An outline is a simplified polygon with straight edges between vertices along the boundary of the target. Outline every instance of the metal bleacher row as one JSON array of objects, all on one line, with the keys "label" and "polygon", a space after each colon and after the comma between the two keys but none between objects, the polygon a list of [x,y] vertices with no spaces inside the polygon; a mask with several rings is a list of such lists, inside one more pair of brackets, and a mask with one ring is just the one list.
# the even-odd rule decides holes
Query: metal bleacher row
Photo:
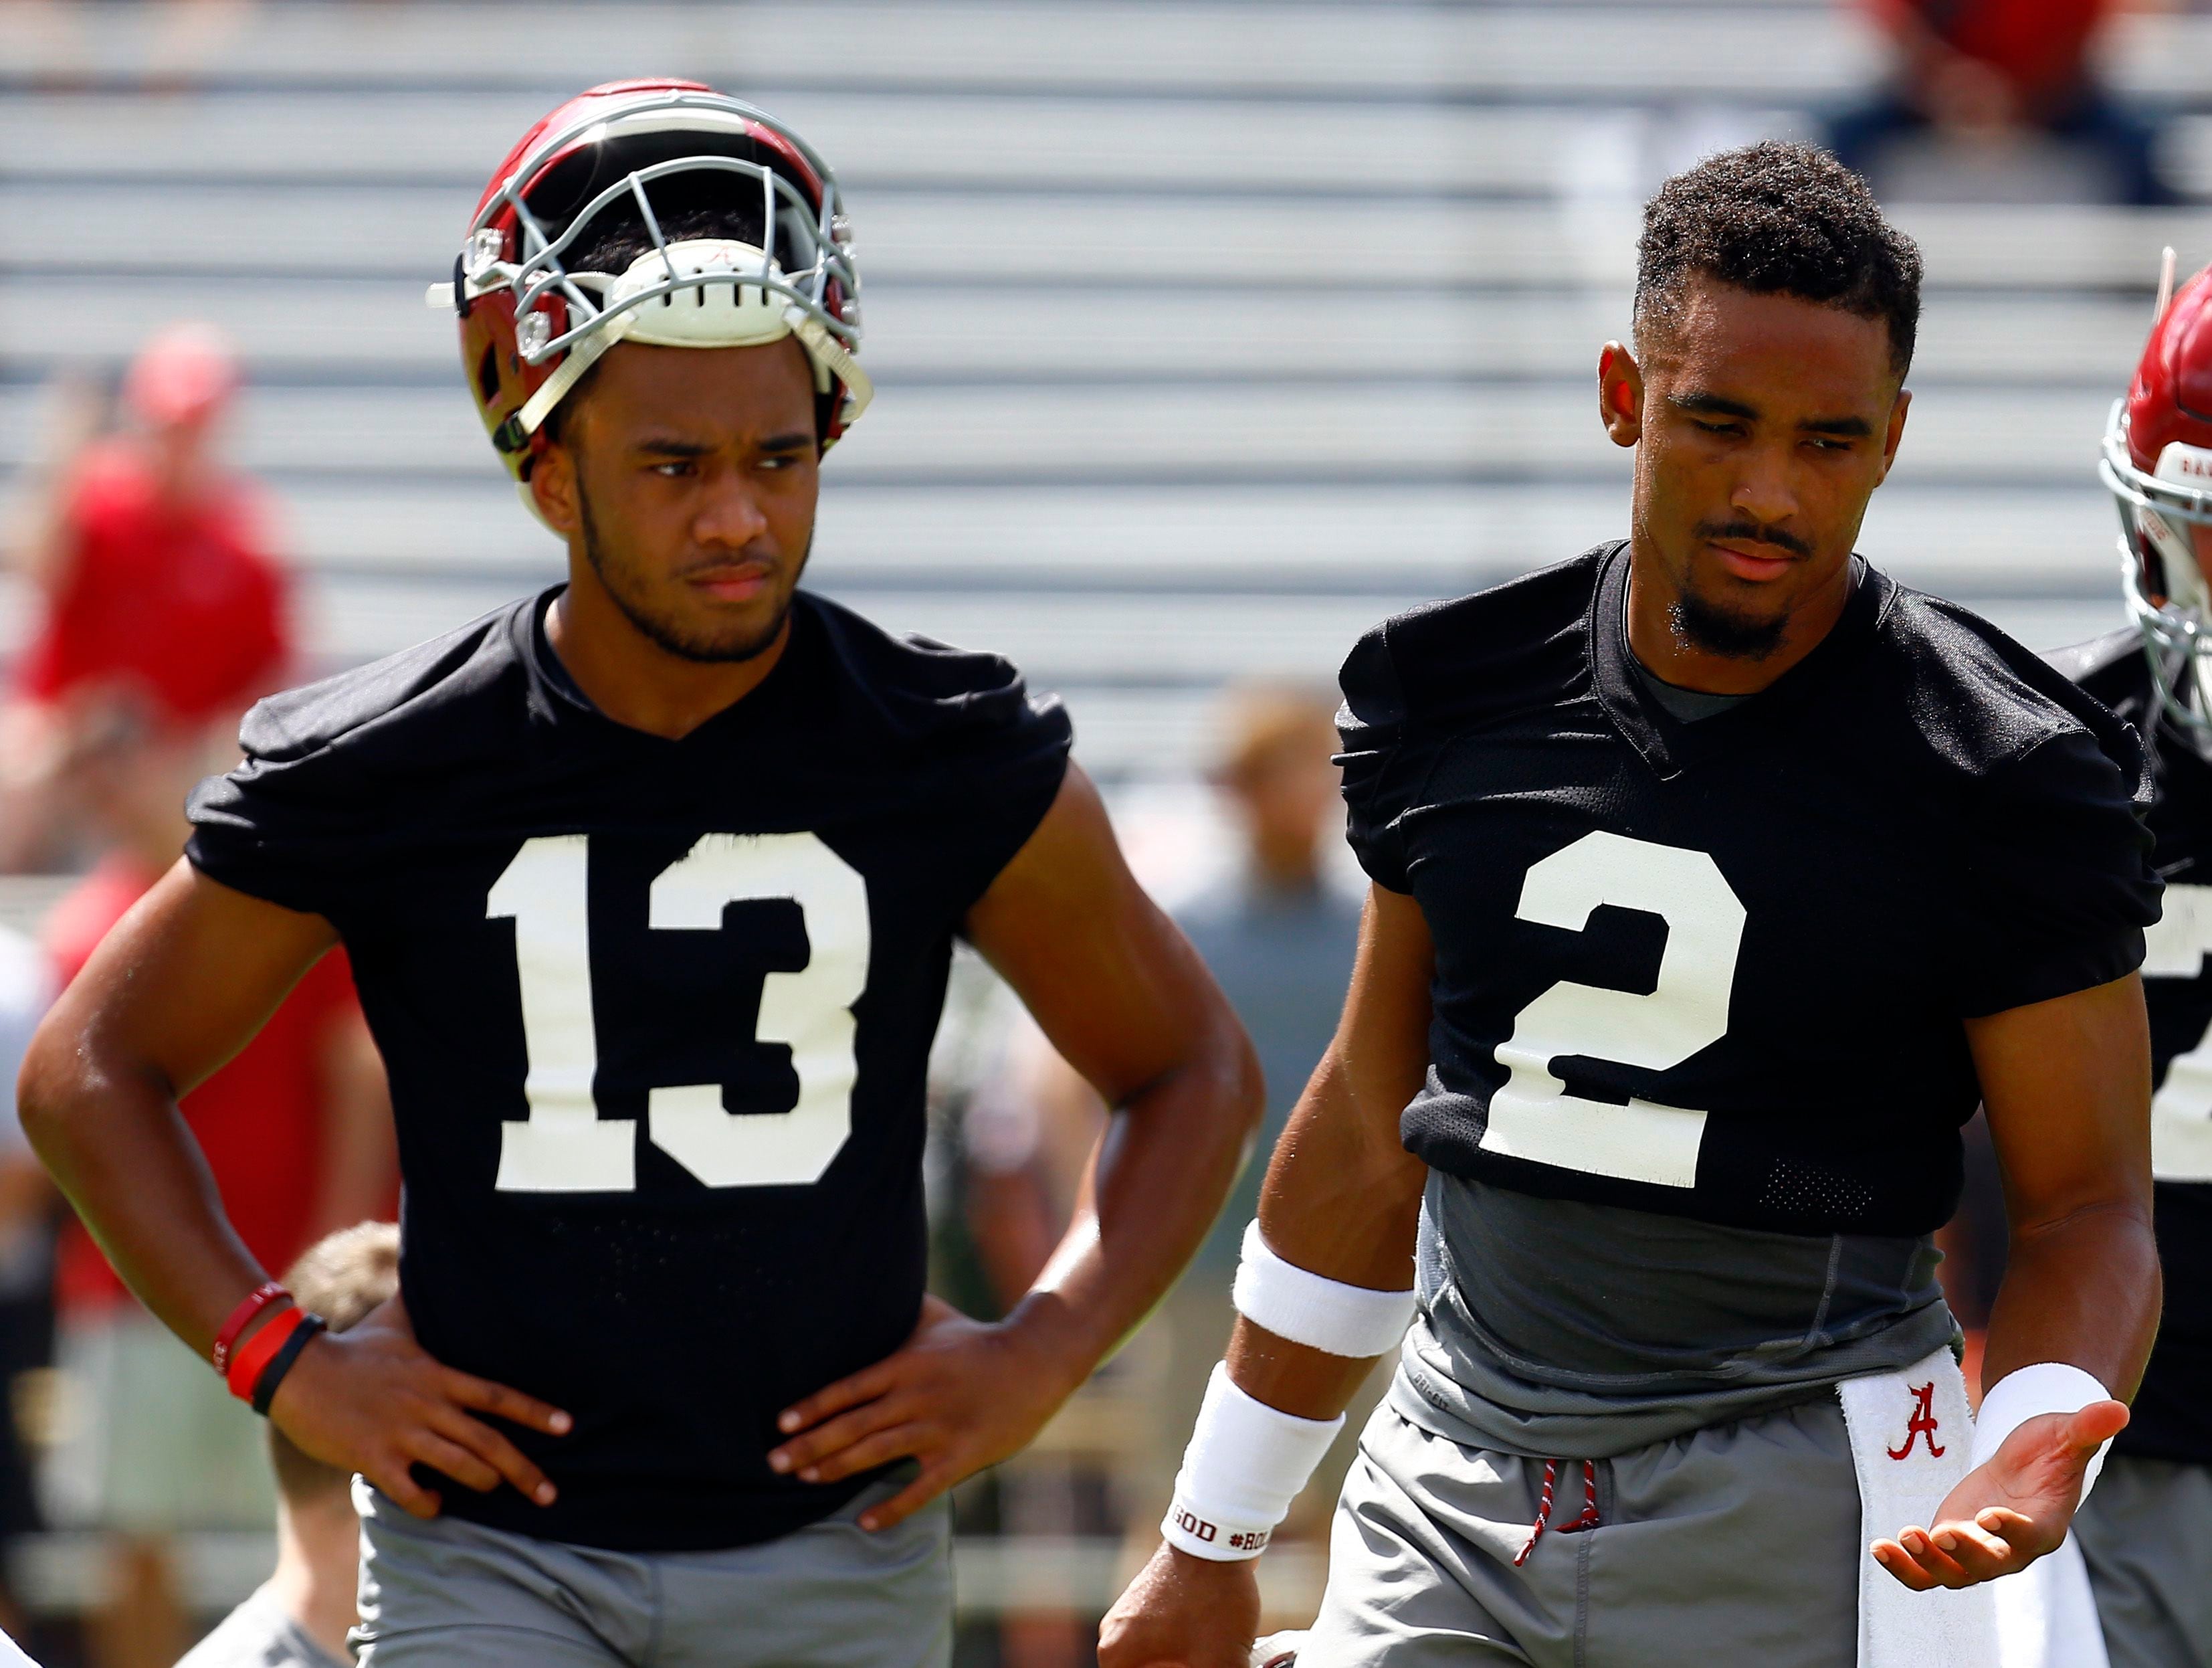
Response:
[{"label": "metal bleacher row", "polygon": [[[1070,699],[1092,769],[1127,781],[1187,770],[1219,682],[1249,673],[1325,680],[1358,629],[1389,611],[1556,558],[1623,527],[1626,465],[1597,429],[1589,381],[1597,345],[1624,331],[1637,203],[1667,168],[1735,137],[1798,131],[1877,72],[1876,45],[1837,9],[1792,0],[1686,5],[1002,0],[996,3],[406,4],[0,6],[0,487],[40,453],[41,385],[62,368],[112,369],[155,324],[198,315],[228,327],[252,368],[234,451],[278,492],[289,546],[307,570],[309,642],[320,665],[362,659],[453,624],[557,573],[557,550],[515,505],[458,383],[451,322],[422,307],[491,166],[532,119],[586,82],[674,70],[757,98],[801,127],[838,166],[854,205],[878,403],[829,464],[814,582],[891,625],[1003,649]],[[2141,342],[2160,246],[2212,256],[2212,214],[2030,204],[1899,208],[1929,255],[1929,301],[1905,458],[1868,522],[1863,547],[1910,580],[1962,597],[2043,644],[2114,622],[2109,511],[2091,471],[2100,423]],[[2131,19],[2111,52],[2118,82],[2173,110],[2212,107],[2212,18]],[[21,598],[0,596],[0,642],[21,629]]]}]

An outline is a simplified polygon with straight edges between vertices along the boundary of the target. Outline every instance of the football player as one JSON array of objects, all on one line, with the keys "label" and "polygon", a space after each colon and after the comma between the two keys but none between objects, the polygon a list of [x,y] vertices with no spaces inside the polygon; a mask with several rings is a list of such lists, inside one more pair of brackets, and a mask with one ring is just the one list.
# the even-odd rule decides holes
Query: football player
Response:
[{"label": "football player", "polygon": [[2212,948],[2212,271],[2199,274],[2162,310],[2127,397],[2115,406],[2101,471],[2121,507],[2123,574],[2131,625],[2055,657],[2061,668],[2137,727],[2150,758],[2154,862],[2166,882],[2163,917],[2149,931],[2145,976],[2154,1071],[2151,1148],[2159,1251],[2172,1277],[2156,1348],[2103,1477],[2075,1521],[2112,1668],[2189,1668],[2212,1660],[2212,1586],[2204,1580],[2204,1549],[2212,1543],[2212,982],[2203,959]]},{"label": "football player", "polygon": [[[1353,846],[1374,883],[1342,1026],[1279,1148],[1237,1280],[1238,1325],[1190,1442],[1160,1549],[1107,1619],[1103,1665],[1241,1668],[1252,1645],[1257,1555],[1358,1379],[1412,1322],[1397,1379],[1342,1492],[1326,1596],[1302,1659],[1333,1668],[1480,1662],[1652,1668],[1712,1659],[1786,1668],[1984,1664],[1995,1657],[1986,1582],[2058,1544],[2099,1449],[2124,1422],[2159,1310],[2148,1168],[2148,1048],[2138,967],[2160,892],[2135,801],[2144,761],[2129,729],[2043,661],[1960,607],[1904,588],[1851,552],[1863,515],[1903,438],[1921,268],[1859,180],[1820,151],[1767,143],[1711,158],[1668,182],[1645,210],[1633,338],[1600,356],[1600,415],[1614,443],[1637,447],[1628,538],[1483,593],[1391,619],[1352,651],[1341,716]],[[1990,1400],[1972,1428],[1929,1241],[1960,1189],[1961,1125],[1984,1100],[2008,1185],[2014,1260],[1987,1342]]]},{"label": "football player", "polygon": [[[763,113],[690,82],[605,86],[559,108],[499,166],[440,304],[458,309],[467,381],[529,507],[567,542],[568,580],[420,648],[262,703],[244,725],[245,763],[196,792],[188,855],[106,942],[36,1039],[23,1077],[23,1119],[58,1180],[139,1295],[306,1454],[363,1478],[362,1661],[404,1665],[943,1665],[951,1645],[947,1488],[1022,1446],[1165,1288],[1217,1211],[1260,1107],[1250,1048],[1199,960],[1129,877],[1056,705],[1033,702],[1004,661],[887,633],[802,589],[823,454],[866,405],[852,236],[830,168]],[[276,1290],[228,1227],[174,1103],[239,1047],[304,970],[343,941],[391,1074],[405,1185],[400,1299],[339,1336]],[[1045,1272],[1001,1324],[977,1324],[924,1295],[923,1076],[957,934],[998,966],[1059,1048],[1116,1108],[1074,1223]]]}]

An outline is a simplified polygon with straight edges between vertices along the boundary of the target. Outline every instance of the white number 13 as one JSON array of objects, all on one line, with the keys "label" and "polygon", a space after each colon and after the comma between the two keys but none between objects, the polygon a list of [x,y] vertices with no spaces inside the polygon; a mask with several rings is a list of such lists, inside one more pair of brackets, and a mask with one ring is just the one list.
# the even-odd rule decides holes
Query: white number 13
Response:
[{"label": "white number 13", "polygon": [[[758,1041],[787,1044],[799,1088],[795,1106],[783,1113],[734,1115],[723,1109],[721,1085],[708,1083],[652,1088],[647,1106],[649,1138],[708,1187],[807,1184],[818,1179],[849,1138],[855,1072],[854,1007],[866,987],[872,940],[865,880],[811,833],[705,836],[651,883],[648,923],[655,930],[720,931],[726,905],[750,900],[791,899],[800,907],[810,945],[804,970],[765,975],[755,1034]],[[593,1093],[597,1059],[587,914],[587,836],[578,834],[528,839],[489,892],[487,917],[513,919],[527,1065],[525,1089],[528,1119],[504,1122],[496,1189],[521,1191],[626,1191],[635,1188],[635,1120],[600,1118]]]}]

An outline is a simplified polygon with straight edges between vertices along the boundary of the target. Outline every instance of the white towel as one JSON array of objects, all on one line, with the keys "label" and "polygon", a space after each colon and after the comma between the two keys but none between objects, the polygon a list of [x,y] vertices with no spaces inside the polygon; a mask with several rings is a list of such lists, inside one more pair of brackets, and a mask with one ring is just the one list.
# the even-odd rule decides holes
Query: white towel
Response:
[{"label": "white towel", "polygon": [[2075,1538],[2070,1534],[2059,1548],[2019,1574],[1991,1583],[2002,1668],[2110,1668],[2085,1562]]},{"label": "white towel", "polygon": [[1845,1379],[1837,1385],[1850,1436],[1862,1500],[1858,1668],[1987,1668],[1999,1660],[1993,1602],[1988,1584],[1958,1591],[1911,1592],[1879,1566],[1864,1549],[1877,1538],[1893,1538],[1907,1525],[1931,1526],[1939,1505],[1967,1471],[1973,1429],[1962,1374],[1947,1346],[1905,1371]]}]

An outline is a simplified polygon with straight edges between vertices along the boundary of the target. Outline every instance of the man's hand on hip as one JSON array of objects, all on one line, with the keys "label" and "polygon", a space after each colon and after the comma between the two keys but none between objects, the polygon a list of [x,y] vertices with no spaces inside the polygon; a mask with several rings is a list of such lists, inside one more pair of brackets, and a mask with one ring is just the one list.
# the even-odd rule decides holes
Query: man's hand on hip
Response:
[{"label": "man's hand on hip", "polygon": [[556,1436],[573,1428],[569,1415],[517,1391],[441,1366],[417,1344],[402,1301],[395,1298],[341,1334],[325,1333],[309,1343],[275,1392],[269,1417],[292,1442],[313,1458],[359,1474],[410,1513],[424,1519],[438,1514],[442,1498],[414,1479],[410,1466],[422,1463],[477,1492],[489,1492],[505,1481],[538,1505],[550,1505],[556,1495],[553,1484],[504,1434],[477,1415],[485,1413]]},{"label": "man's hand on hip", "polygon": [[787,1439],[768,1455],[771,1469],[807,1482],[830,1483],[902,1458],[920,1461],[921,1473],[901,1493],[868,1510],[859,1520],[865,1530],[890,1528],[975,1472],[1008,1457],[1031,1440],[1071,1391],[1058,1360],[1034,1348],[1015,1324],[975,1322],[935,1296],[926,1296],[920,1321],[905,1345],[889,1357],[818,1391],[781,1414],[778,1425]]},{"label": "man's hand on hip", "polygon": [[1872,1555],[1891,1575],[1914,1591],[1968,1586],[2019,1571],[2062,1543],[2081,1494],[2087,1467],[2097,1449],[2126,1425],[2124,1403],[2109,1399],[2092,1403],[2072,1414],[2047,1414],[2025,1421],[2007,1438],[1990,1461],[1968,1474],[1941,1504],[1933,1528],[1907,1527],[1895,1538],[1875,1542]]},{"label": "man's hand on hip", "polygon": [[1110,1610],[1100,1628],[1099,1668],[1249,1668],[1261,1613],[1255,1561],[1212,1561],[1199,1559],[1163,1544]]}]

